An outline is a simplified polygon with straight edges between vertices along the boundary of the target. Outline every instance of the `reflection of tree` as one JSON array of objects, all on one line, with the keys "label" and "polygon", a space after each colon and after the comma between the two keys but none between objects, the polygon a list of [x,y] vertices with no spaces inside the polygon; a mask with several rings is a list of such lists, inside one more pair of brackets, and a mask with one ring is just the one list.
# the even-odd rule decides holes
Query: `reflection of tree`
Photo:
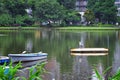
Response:
[{"label": "reflection of tree", "polygon": [[12,35],[14,36],[9,36],[8,38],[8,36],[4,38],[3,37],[2,46],[2,50],[5,52],[2,52],[8,54],[11,53],[20,53],[22,49],[23,50],[24,50],[23,43],[24,43],[24,39],[22,35],[19,35],[19,37],[16,35]]},{"label": "reflection of tree", "polygon": [[88,80],[90,77],[91,69],[88,63],[87,57],[83,56],[76,56],[74,59],[73,72],[74,76],[74,80]]},{"label": "reflection of tree", "polygon": [[[35,48],[36,50],[40,50],[40,48],[43,52],[47,52],[49,54],[48,58],[55,57],[56,57],[57,62],[60,63],[61,66],[60,67],[61,72],[65,77],[65,74],[68,78],[69,77],[73,74],[69,73],[73,70],[71,70],[73,63],[74,65],[73,60],[73,58],[71,57],[69,52],[71,48],[75,48],[79,46],[78,45],[79,40],[82,40],[85,44],[85,46],[90,47],[106,47],[107,45],[107,39],[108,41],[107,37],[109,34],[110,40],[109,38],[109,43],[112,43],[108,46],[111,48],[111,44],[114,45],[113,40],[114,42],[114,33],[110,33],[110,35],[108,32],[102,33],[104,32],[97,32],[99,33],[95,32],[94,33],[90,32],[85,32],[86,35],[84,35],[84,32],[77,33],[65,32],[53,31],[50,30],[46,31],[41,31],[41,38],[37,39],[35,45],[36,45]],[[97,65],[100,60],[101,62],[101,63],[106,69],[108,66],[108,59],[107,57],[109,56],[106,56],[102,57],[87,57],[88,63],[91,65],[95,64]],[[112,46],[111,52],[114,48]],[[87,70],[87,67],[86,68]]]},{"label": "reflection of tree", "polygon": [[10,53],[20,53],[25,50],[25,45],[24,47],[26,39],[30,36],[31,36],[32,32],[31,35],[29,32],[29,36],[27,32],[23,33],[25,32],[16,31],[14,32],[10,32],[6,33],[8,32],[4,33],[8,36],[4,36],[4,37],[0,39],[0,43],[1,51],[4,55],[6,55]]},{"label": "reflection of tree", "polygon": [[85,47],[86,36],[86,32],[82,32],[80,37],[80,41],[82,45],[82,47]]},{"label": "reflection of tree", "polygon": [[116,42],[114,55],[113,66],[112,64],[113,69],[112,69],[114,73],[118,70],[119,67],[120,69],[120,61],[119,63],[120,59],[120,44],[118,40]]},{"label": "reflection of tree", "polygon": [[[89,75],[89,70],[91,65],[95,64],[98,65],[100,61],[102,67],[107,68],[110,64],[111,66],[112,61],[114,46],[116,40],[114,31],[110,33],[104,32],[106,33],[100,32],[80,32],[76,33],[68,32],[63,32],[47,30],[46,31],[42,30],[37,32],[37,38],[36,38],[34,33],[30,32],[19,32],[19,31],[7,33],[5,33],[9,35],[1,38],[0,39],[1,54],[2,53],[7,55],[9,53],[21,53],[24,49],[25,51],[25,45],[28,39],[31,39],[32,43],[32,50],[33,52],[37,52],[41,50],[42,51],[48,53],[48,60],[51,60],[52,57],[55,58],[56,63],[59,64],[60,68],[59,66],[61,75],[60,77],[65,79],[65,77],[70,78],[65,80],[70,80],[74,78],[75,79],[79,78],[79,77],[75,75],[79,75],[82,76],[82,74],[78,74],[83,70],[84,73],[86,68],[86,73],[88,73],[87,75]],[[83,60],[78,60],[80,59],[76,57],[76,58],[70,55],[70,49],[78,47],[78,43],[80,40],[80,39],[84,41],[85,45],[85,47],[107,47],[107,43],[109,43],[109,54],[108,56],[96,57],[79,57]],[[85,39],[83,39],[81,38],[84,33],[86,34]],[[109,34],[109,40],[107,37]],[[117,44],[116,46],[117,48],[118,43],[115,44]],[[108,39],[109,41],[109,42],[107,41]],[[76,76],[76,78],[73,77]],[[115,60],[117,61],[116,58]],[[81,61],[83,62],[78,62]],[[76,66],[77,68],[74,67]],[[84,67],[85,65],[85,69]],[[41,37],[38,37],[39,36]],[[28,42],[29,44],[29,41]],[[111,63],[108,63],[109,62]]]},{"label": "reflection of tree", "polygon": [[32,40],[30,39],[28,39],[26,43],[26,48],[27,52],[32,52],[33,44]]},{"label": "reflection of tree", "polygon": [[60,69],[59,71],[60,67],[59,63],[55,60],[57,59],[50,59],[47,63],[45,67],[49,73],[45,74],[43,78],[45,79],[43,80],[60,80]]},{"label": "reflection of tree", "polygon": [[86,45],[88,47],[103,47],[108,48],[111,41],[112,42],[115,38],[115,33],[113,32],[114,33],[110,32],[90,32],[87,34],[87,38]]}]

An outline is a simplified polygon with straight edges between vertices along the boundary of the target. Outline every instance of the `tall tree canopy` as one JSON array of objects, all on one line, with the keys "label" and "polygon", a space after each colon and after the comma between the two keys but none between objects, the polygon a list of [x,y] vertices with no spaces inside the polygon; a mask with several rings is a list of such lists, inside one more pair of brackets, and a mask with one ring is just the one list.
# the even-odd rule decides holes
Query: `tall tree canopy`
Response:
[{"label": "tall tree canopy", "polygon": [[3,14],[8,12],[6,8],[5,9],[5,4],[0,1],[0,14]]},{"label": "tall tree canopy", "polygon": [[117,9],[117,8],[114,4],[114,0],[88,0],[88,4],[87,8],[90,10],[91,10],[95,13],[95,17],[99,19],[99,21],[106,23],[112,23],[116,21]]},{"label": "tall tree canopy", "polygon": [[93,23],[95,18],[94,13],[90,10],[86,10],[84,14],[84,16],[87,22],[87,24]]},{"label": "tall tree canopy", "polygon": [[63,5],[65,8],[70,9],[75,9],[75,6],[76,0],[56,0],[61,4],[59,5]]},{"label": "tall tree canopy", "polygon": [[2,0],[3,4],[4,2],[5,7],[8,11],[8,13],[14,17],[17,15],[25,15],[26,13],[25,8],[26,10],[25,1],[26,0]]},{"label": "tall tree canopy", "polygon": [[36,17],[41,21],[39,22],[47,22],[51,23],[51,21],[56,22],[54,21],[60,20],[63,16],[64,12],[63,14],[64,10],[63,12],[63,6],[62,6],[55,0],[38,0],[40,1],[36,3],[35,8],[36,11],[35,12]]}]

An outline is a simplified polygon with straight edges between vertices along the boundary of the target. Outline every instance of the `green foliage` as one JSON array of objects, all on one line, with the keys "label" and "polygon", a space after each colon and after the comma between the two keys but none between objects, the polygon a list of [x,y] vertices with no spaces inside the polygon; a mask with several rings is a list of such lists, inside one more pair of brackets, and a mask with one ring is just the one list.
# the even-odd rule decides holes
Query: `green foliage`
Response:
[{"label": "green foliage", "polygon": [[116,70],[118,71],[108,80],[119,80],[120,78],[120,69]]},{"label": "green foliage", "polygon": [[17,15],[14,19],[15,24],[18,26],[29,26],[34,24],[34,19],[29,17],[28,15],[20,16],[22,15]]},{"label": "green foliage", "polygon": [[26,0],[0,0],[0,26],[29,26],[33,24],[34,22],[33,18],[31,18],[28,16],[26,11],[24,10],[28,7],[27,6],[26,2],[27,4]]},{"label": "green foliage", "polygon": [[[94,69],[96,76],[93,77],[97,77],[98,80],[104,80],[103,78],[104,74],[105,76],[106,74],[111,68],[112,67],[108,67],[105,71],[104,69],[103,75],[102,73],[101,75],[95,66]],[[108,80],[119,80],[120,78],[120,70],[119,68],[115,74],[114,73],[112,77],[110,76],[108,76]]]},{"label": "green foliage", "polygon": [[16,73],[20,70],[18,69],[22,68],[21,63],[20,61],[17,65],[16,64],[13,68],[12,64],[13,66],[12,61],[8,66],[8,68],[6,68],[6,62],[5,64],[0,66],[0,80],[21,80],[19,79],[26,80],[35,80],[33,79],[38,80],[42,80],[42,77],[41,77],[44,72],[45,74],[46,70],[45,71],[44,67],[46,63],[42,63],[38,65],[39,64],[37,64],[29,69],[30,71],[29,78],[27,79],[24,77],[20,77],[18,76],[17,78]]},{"label": "green foliage", "polygon": [[22,22],[24,21],[24,17],[20,15],[17,15],[15,19],[15,24],[19,25],[19,26],[25,23]]},{"label": "green foliage", "polygon": [[66,20],[69,21],[80,21],[80,17],[82,16],[78,15],[79,13],[76,11],[72,10],[68,10],[67,12],[66,10]]},{"label": "green foliage", "polygon": [[13,18],[8,14],[4,14],[0,15],[0,26],[8,26],[12,24],[13,24]]},{"label": "green foliage", "polygon": [[64,16],[65,16],[64,19],[64,20],[68,26],[69,25],[71,21],[73,24],[80,21],[81,20],[81,16],[77,11],[71,10],[66,10],[66,12]]},{"label": "green foliage", "polygon": [[96,68],[94,68],[94,69],[96,76],[99,80],[103,80],[102,76],[100,74]]},{"label": "green foliage", "polygon": [[3,80],[15,80],[16,76],[15,74],[16,74],[19,68],[21,68],[21,63],[19,63],[15,66],[13,68],[12,63],[12,61],[9,65],[9,68],[6,68],[6,62],[4,65],[0,66],[0,79]]},{"label": "green foliage", "polygon": [[95,17],[98,18],[100,22],[107,23],[114,23],[116,21],[117,9],[117,8],[114,4],[114,0],[88,0],[88,9],[93,11],[95,13]]},{"label": "green foliage", "polygon": [[69,10],[74,9],[75,9],[75,6],[76,0],[56,0],[67,9]]},{"label": "green foliage", "polygon": [[117,17],[117,21],[120,25],[120,16]]},{"label": "green foliage", "polygon": [[[0,26],[30,26],[34,24],[35,20],[37,21],[35,22],[41,21],[39,22],[40,24],[44,22],[49,23],[46,25],[51,26],[59,26],[61,23],[61,25],[65,25],[66,23],[63,19],[69,22],[72,21],[74,21],[75,22],[80,20],[80,15],[79,17],[73,9],[75,9],[75,4],[76,0],[51,0],[53,1],[49,0],[0,0]],[[26,9],[27,9],[30,8],[32,9],[32,18],[31,18],[27,16],[26,17],[27,13],[25,10]],[[5,15],[7,16],[4,16]]]},{"label": "green foliage", "polygon": [[15,17],[17,15],[25,15],[26,14],[25,10],[26,8],[25,4],[25,0],[2,0],[3,4],[4,2],[5,7],[8,11],[9,14],[13,16],[11,17]]},{"label": "green foliage", "polygon": [[85,17],[87,22],[92,22],[93,24],[95,17],[94,13],[90,10],[86,10],[84,14],[84,18]]},{"label": "green foliage", "polygon": [[8,12],[5,8],[5,6],[0,0],[0,14],[6,14]]},{"label": "green foliage", "polygon": [[35,14],[37,19],[42,23],[43,22],[49,22],[50,25],[51,21],[53,21],[53,22],[61,20],[62,16],[63,18],[63,14],[64,10],[63,12],[63,6],[62,6],[55,0],[50,1],[52,0],[40,0],[38,3],[37,1],[35,7],[36,9]]},{"label": "green foliage", "polygon": [[36,79],[34,80],[38,79],[36,80],[42,80],[42,74],[47,72],[46,71],[44,68],[44,67],[46,63],[41,63],[40,65],[36,65],[30,68],[30,72],[29,76],[30,76],[28,80],[31,80]]}]

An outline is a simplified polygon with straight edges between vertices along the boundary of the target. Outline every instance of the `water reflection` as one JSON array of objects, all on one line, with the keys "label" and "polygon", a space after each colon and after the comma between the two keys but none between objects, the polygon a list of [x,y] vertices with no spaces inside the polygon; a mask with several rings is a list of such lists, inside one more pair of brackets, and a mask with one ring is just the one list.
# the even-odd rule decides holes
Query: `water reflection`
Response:
[{"label": "water reflection", "polygon": [[112,69],[114,74],[119,68],[120,70],[120,61],[119,63],[120,59],[120,44],[119,40],[117,40],[115,45],[114,56],[113,60],[114,58],[113,63],[112,65],[114,67]]},{"label": "water reflection", "polygon": [[[53,80],[51,79],[60,80],[88,80],[88,78],[91,80],[92,80],[93,73],[94,73],[92,65],[96,65],[98,70],[102,72],[105,69],[110,66],[113,66],[113,71],[115,72],[120,65],[119,64],[117,61],[119,60],[118,57],[120,52],[119,46],[120,48],[119,39],[119,35],[115,35],[117,34],[115,33],[120,34],[119,32],[80,32],[82,31],[74,32],[62,32],[54,30],[37,30],[35,31],[25,31],[7,32],[0,32],[0,34],[3,34],[8,35],[1,38],[0,39],[0,55],[2,56],[7,55],[10,53],[20,53],[24,51],[25,50],[27,50],[31,52],[37,52],[42,51],[48,53],[48,62],[46,65],[46,69],[51,73],[45,75],[44,80]],[[109,49],[109,54],[105,56],[72,56],[70,53],[70,49],[73,48],[78,47],[78,42],[81,41],[83,42],[85,47],[92,48],[90,47],[95,47],[99,48],[104,47]]]},{"label": "water reflection", "polygon": [[46,67],[45,67],[48,72],[48,73],[43,76],[46,76],[42,78],[45,80],[54,80],[58,79],[56,80],[61,80],[60,77],[60,66],[57,62],[56,59],[52,58],[51,61],[50,59],[46,65]]},{"label": "water reflection", "polygon": [[[101,76],[102,78],[102,80],[105,80],[105,75],[102,74],[104,74],[103,71],[104,71],[103,66],[101,63],[98,63],[97,67],[95,67]],[[98,80],[97,75],[94,69],[92,71],[92,76],[91,80]]]},{"label": "water reflection", "polygon": [[[88,80],[90,78],[91,72],[91,68],[89,64],[88,63],[87,57],[83,56],[77,56],[74,58],[74,62],[73,69],[74,79],[72,80]],[[84,76],[84,74],[85,74],[85,75]]]},{"label": "water reflection", "polygon": [[107,53],[71,53],[71,55],[76,56],[104,56],[109,54]]},{"label": "water reflection", "polygon": [[32,52],[33,44],[32,40],[30,39],[28,39],[26,43],[26,47],[25,47],[27,52]]},{"label": "water reflection", "polygon": [[[31,62],[27,61],[29,62],[23,62],[21,63],[22,67],[20,70],[19,68],[19,70],[16,75],[16,76],[23,77],[27,79],[31,76],[30,73],[30,71],[29,71],[31,67],[36,65],[39,64],[44,63],[42,62],[47,62],[47,59],[43,59],[43,60],[29,61]],[[14,63],[13,66],[14,66],[19,63]],[[21,78],[21,80],[22,80],[22,79]]]},{"label": "water reflection", "polygon": [[82,32],[81,35],[79,43],[79,47],[80,47],[84,48],[85,46],[86,37],[86,33],[84,32]]}]

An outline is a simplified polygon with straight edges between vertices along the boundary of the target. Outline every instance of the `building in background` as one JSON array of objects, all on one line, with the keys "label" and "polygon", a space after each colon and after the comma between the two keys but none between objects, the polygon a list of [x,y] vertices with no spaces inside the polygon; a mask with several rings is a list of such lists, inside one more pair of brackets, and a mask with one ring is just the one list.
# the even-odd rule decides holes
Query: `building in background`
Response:
[{"label": "building in background", "polygon": [[86,9],[87,5],[87,0],[77,0],[76,3],[76,10],[80,12],[85,12],[87,8]]},{"label": "building in background", "polygon": [[[76,10],[80,12],[85,12],[87,8],[87,1],[89,0],[77,0],[75,6],[76,4]],[[115,5],[117,6],[118,14],[116,15],[120,16],[120,0],[115,0]]]},{"label": "building in background", "polygon": [[117,10],[118,10],[117,16],[120,16],[120,0],[115,0],[115,5],[117,6]]},{"label": "building in background", "polygon": [[[75,9],[77,12],[78,10],[81,15],[81,23],[85,24],[85,18],[83,17],[84,13],[87,9],[87,1],[89,0],[76,0],[76,5],[75,3],[76,7]],[[117,16],[120,16],[120,0],[115,0],[115,5],[117,6],[117,10],[118,10]]]},{"label": "building in background", "polygon": [[77,0],[75,6],[76,4],[76,10],[79,11],[80,15],[81,13],[81,23],[84,24],[85,20],[85,18],[83,17],[85,10],[86,12],[87,6],[87,0]]}]

